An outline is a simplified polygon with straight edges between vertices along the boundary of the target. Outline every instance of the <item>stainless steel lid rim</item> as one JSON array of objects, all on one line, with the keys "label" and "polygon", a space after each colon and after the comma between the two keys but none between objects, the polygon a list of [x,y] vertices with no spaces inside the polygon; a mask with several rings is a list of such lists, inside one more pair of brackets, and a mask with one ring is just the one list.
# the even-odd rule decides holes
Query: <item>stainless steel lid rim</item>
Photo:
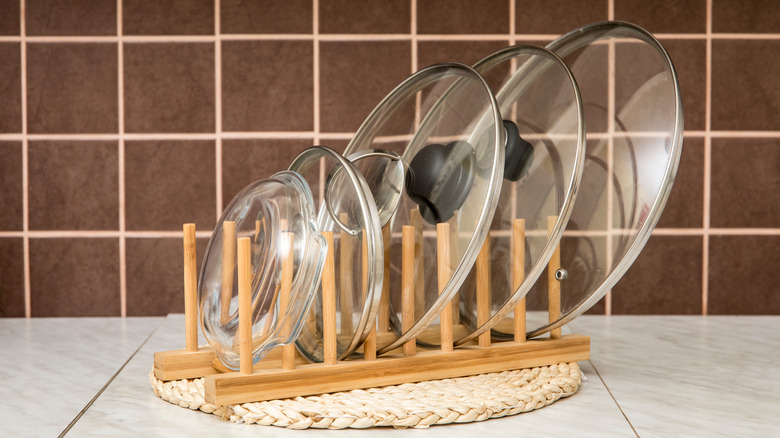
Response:
[{"label": "stainless steel lid rim", "polygon": [[[370,194],[370,190],[362,176],[354,167],[351,162],[335,151],[327,147],[321,146],[315,146],[300,153],[288,167],[289,171],[296,172],[315,160],[325,157],[335,160],[340,165],[338,169],[346,174],[350,182],[356,190],[354,194],[358,200],[362,211],[368,213],[363,219],[365,223],[366,241],[369,259],[366,282],[367,288],[360,318],[351,340],[343,351],[339,353],[339,359],[344,359],[350,356],[363,342],[368,335],[372,328],[368,321],[374,321],[381,296],[383,278],[381,269],[384,264],[383,260],[384,252],[378,250],[377,241],[381,242],[382,236],[376,205]],[[318,214],[318,224],[322,228],[327,219],[334,213],[323,203]],[[302,342],[295,341],[300,352],[311,361],[318,361],[315,354],[303,347]],[[333,222],[338,222],[340,218],[332,217]]]},{"label": "stainless steel lid rim", "polygon": [[[519,288],[514,291],[511,296],[499,310],[482,325],[468,335],[456,340],[454,345],[461,345],[470,341],[492,328],[512,311],[514,307],[530,290],[533,285],[544,271],[558,244],[572,212],[581,180],[585,154],[584,144],[586,133],[585,123],[579,123],[577,131],[577,145],[572,175],[565,189],[565,198],[551,235],[530,272],[526,273],[525,279]],[[479,61],[474,67],[479,73],[482,68],[488,68],[514,57],[523,52],[529,52],[548,57],[554,60],[564,70],[572,88],[579,121],[584,121],[584,112],[581,94],[575,78],[568,66],[559,56],[547,49],[534,46],[522,45],[516,45],[498,51]],[[506,84],[496,95],[498,99],[510,93]],[[525,85],[530,87],[533,81],[528,80]],[[524,73],[521,68],[515,75],[520,75]],[[510,260],[502,260],[503,263],[510,263]]]},{"label": "stainless steel lid rim", "polygon": [[[457,80],[470,81],[470,86],[479,89],[485,100],[478,105],[485,105],[485,112],[479,117],[487,117],[482,124],[489,124],[489,136],[492,140],[489,159],[487,184],[481,185],[487,194],[481,201],[479,215],[475,214],[475,230],[467,245],[466,254],[458,262],[447,284],[422,317],[415,322],[411,329],[386,345],[378,347],[377,354],[383,354],[396,348],[422,331],[435,319],[451,299],[468,274],[468,270],[475,261],[481,243],[487,235],[488,229],[484,224],[491,222],[498,200],[497,194],[500,188],[504,157],[502,148],[504,141],[504,133],[496,102],[488,84],[476,71],[466,65],[454,63],[445,63],[424,68],[411,76],[401,83],[382,100],[366,119],[345,151],[345,155],[349,156],[370,145],[373,140],[385,126],[386,120],[395,115],[398,107],[410,97],[443,78],[456,79],[456,84],[446,89],[420,123],[419,128],[411,133],[411,140],[402,154],[402,160],[408,164],[413,152],[407,147],[425,136],[425,130],[436,123],[436,117],[432,116],[449,97],[458,96]],[[395,215],[390,223],[393,228],[401,225]]]},{"label": "stainless steel lid rim", "polygon": [[661,185],[647,213],[647,219],[636,232],[636,237],[628,248],[619,262],[613,265],[611,272],[593,292],[558,320],[527,333],[527,337],[536,337],[568,323],[592,307],[619,281],[641,252],[660,219],[660,214],[667,203],[678,168],[682,149],[683,129],[683,109],[678,78],[671,58],[657,38],[641,27],[631,23],[618,21],[610,21],[591,24],[568,33],[548,44],[547,48],[563,57],[600,39],[605,31],[626,29],[632,32],[632,36],[648,44],[659,53],[668,70],[674,96],[674,121],[671,131],[670,153],[665,165]]}]

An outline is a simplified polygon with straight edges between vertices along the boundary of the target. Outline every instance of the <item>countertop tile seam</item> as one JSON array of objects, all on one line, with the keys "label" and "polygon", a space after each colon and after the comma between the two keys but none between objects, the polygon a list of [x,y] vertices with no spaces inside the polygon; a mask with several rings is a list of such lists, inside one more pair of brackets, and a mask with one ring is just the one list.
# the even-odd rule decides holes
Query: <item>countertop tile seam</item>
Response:
[{"label": "countertop tile seam", "polygon": [[58,438],[64,437],[100,396],[111,384],[127,365],[164,323],[167,317],[167,315],[148,335],[144,340],[136,349],[107,381],[101,388],[73,419],[58,436]]},{"label": "countertop tile seam", "polygon": [[588,361],[592,366],[594,371],[599,378],[617,407],[634,433],[635,433],[636,437],[639,438],[639,435],[625,412],[622,408],[607,384],[604,380],[593,361],[589,359]]}]

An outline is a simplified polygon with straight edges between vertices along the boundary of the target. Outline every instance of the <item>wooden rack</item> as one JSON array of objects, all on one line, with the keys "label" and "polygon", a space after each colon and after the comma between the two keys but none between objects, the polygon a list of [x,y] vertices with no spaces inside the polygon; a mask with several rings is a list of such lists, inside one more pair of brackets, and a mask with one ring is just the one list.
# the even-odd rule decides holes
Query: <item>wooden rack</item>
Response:
[{"label": "wooden rack", "polygon": [[[376,358],[376,337],[382,338],[382,330],[387,331],[387,300],[383,297],[379,318],[380,334],[373,333],[363,347],[364,359],[336,361],[336,302],[333,233],[324,233],[329,244],[322,282],[324,363],[309,363],[297,355],[293,345],[278,347],[257,364],[252,364],[250,241],[248,237],[223,246],[230,251],[237,249],[238,277],[240,371],[230,371],[219,362],[212,347],[197,347],[197,310],[194,224],[185,224],[184,229],[185,349],[159,352],[154,354],[154,375],[162,381],[205,377],[205,400],[216,405],[222,405],[293,397],[487,373],[590,359],[590,338],[583,335],[562,335],[559,327],[551,332],[549,338],[525,339],[525,298],[514,309],[514,341],[492,342],[489,331],[479,337],[477,341],[453,348],[453,312],[449,303],[440,315],[440,349],[417,351],[415,339],[411,339],[402,347]],[[420,262],[420,226],[412,219],[412,225],[402,227],[402,326],[406,331],[414,320],[415,290],[422,285],[415,264]],[[489,317],[490,291],[490,239],[487,239],[476,263],[478,324],[482,324]],[[512,284],[516,288],[524,281],[525,221],[517,218],[512,225]],[[449,224],[437,225],[437,268],[440,291],[451,277]],[[560,253],[557,247],[548,267],[549,321],[556,321],[560,313],[560,283],[554,275],[560,266]],[[288,293],[283,276],[280,300]],[[551,216],[548,220],[548,233],[558,219]],[[291,260],[282,266],[291,272]]]}]

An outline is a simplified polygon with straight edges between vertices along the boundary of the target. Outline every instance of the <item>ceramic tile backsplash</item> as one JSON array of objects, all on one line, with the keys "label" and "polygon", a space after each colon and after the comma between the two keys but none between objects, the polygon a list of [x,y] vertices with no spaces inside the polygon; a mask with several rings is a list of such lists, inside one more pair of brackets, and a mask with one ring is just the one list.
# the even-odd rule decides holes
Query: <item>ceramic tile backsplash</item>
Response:
[{"label": "ceramic tile backsplash", "polygon": [[684,107],[684,120],[686,131],[705,130],[706,82],[707,71],[706,66],[706,41],[699,39],[668,39],[664,38],[661,42],[671,57],[677,73]]},{"label": "ceramic tile backsplash", "polygon": [[411,2],[407,0],[329,0],[319,2],[319,31],[324,34],[342,34],[346,33],[369,34],[408,34],[411,29],[411,17],[410,12]]},{"label": "ceramic tile backsplash", "polygon": [[777,4],[774,0],[741,0],[737,2],[730,0],[713,0],[713,8],[712,24],[714,32],[733,33],[775,33],[780,32],[780,15],[776,12]]},{"label": "ceramic tile backsplash", "polygon": [[23,206],[22,189],[23,185],[22,164],[22,143],[18,141],[0,141],[0,188],[0,207],[0,231],[8,231],[12,230],[19,231],[23,229]]},{"label": "ceramic tile backsplash", "polygon": [[417,11],[417,33],[422,34],[506,34],[510,32],[510,3],[505,0],[483,0],[478,2],[467,0],[426,0],[416,1]]},{"label": "ceramic tile backsplash", "polygon": [[210,230],[215,226],[216,196],[216,185],[213,173],[215,167],[214,140],[149,140],[147,141],[127,141],[125,145],[125,182],[126,226],[128,230],[138,231],[147,230],[180,230],[184,222],[194,222],[202,230]]},{"label": "ceramic tile backsplash", "polygon": [[674,188],[671,193],[657,227],[662,228],[689,228],[694,229],[702,227],[704,203],[703,197],[704,185],[704,159],[705,151],[703,138],[685,137],[683,141],[683,146],[679,170],[674,183]]},{"label": "ceramic tile backsplash", "polygon": [[608,12],[609,4],[608,0],[589,0],[585,3],[581,0],[517,0],[515,7],[515,30],[518,35],[527,34],[562,34],[590,23],[608,20]]},{"label": "ceramic tile backsplash", "polygon": [[225,206],[245,187],[255,181],[269,177],[278,172],[286,169],[292,161],[300,152],[313,145],[313,139],[238,139],[224,140],[222,146],[222,176],[223,198]]},{"label": "ceramic tile backsplash", "polygon": [[151,132],[183,133],[188,132],[215,132],[215,116],[214,45],[210,43],[156,43],[125,43],[124,48],[124,86],[125,130],[133,133]]},{"label": "ceramic tile backsplash", "polygon": [[116,133],[118,129],[118,68],[116,44],[106,43],[36,43],[31,42],[26,45],[27,119],[27,132],[37,134],[86,133]]},{"label": "ceramic tile backsplash", "polygon": [[709,306],[711,314],[780,314],[780,300],[776,299],[777,286],[780,282],[780,270],[776,269],[776,261],[780,259],[780,235],[762,236],[746,236],[714,235],[710,237],[709,294]]},{"label": "ceramic tile backsplash", "polygon": [[311,0],[269,0],[257,1],[235,0],[222,0],[220,4],[220,13],[221,33],[226,34],[311,34],[313,27],[313,6]]},{"label": "ceramic tile backsplash", "polygon": [[23,243],[22,238],[0,238],[0,317],[21,317],[25,316],[24,258]]},{"label": "ceramic tile backsplash", "polygon": [[20,44],[15,42],[0,42],[0,57],[3,61],[0,65],[0,77],[4,79],[0,83],[0,93],[3,97],[0,101],[0,133],[17,133],[22,131],[21,96],[21,66],[20,61],[21,57]]},{"label": "ceramic tile backsplash", "polygon": [[222,122],[223,130],[230,131],[313,131],[313,45],[311,41],[225,41],[222,45]]},{"label": "ceramic tile backsplash", "polygon": [[616,20],[628,21],[644,27],[652,32],[665,33],[702,33],[706,32],[707,12],[707,0],[676,0],[657,2],[649,2],[642,0],[614,0],[614,16]]},{"label": "ceramic tile backsplash", "polygon": [[324,41],[319,44],[320,69],[320,129],[324,132],[354,132],[378,102],[399,83],[411,73],[411,43],[407,41],[378,41],[358,42]]},{"label": "ceramic tile backsplash", "polygon": [[[184,306],[182,291],[184,286],[183,275],[182,241],[178,238],[160,238],[156,239],[142,238],[129,238],[126,243],[127,265],[127,316],[152,316],[170,313],[184,313]],[[208,242],[208,238],[198,238],[196,244],[197,266],[201,263]]]},{"label": "ceramic tile backsplash", "polygon": [[711,206],[712,226],[718,228],[747,228],[754,227],[780,229],[780,139],[749,139],[719,138],[712,140],[712,174],[711,189],[713,194]]},{"label": "ceramic tile backsplash", "polygon": [[28,165],[29,229],[34,230],[119,230],[118,169],[118,154],[117,141],[61,141],[29,141],[28,146]]},{"label": "ceramic tile backsplash", "polygon": [[30,285],[31,315],[37,317],[72,316],[121,316],[121,297],[119,285],[119,238],[31,238],[29,243],[30,263]]},{"label": "ceramic tile backsplash", "polygon": [[19,35],[20,29],[20,0],[0,0],[0,10],[4,11],[4,13],[0,14],[0,35]]},{"label": "ceramic tile backsplash", "polygon": [[443,62],[457,62],[472,65],[480,60],[489,54],[508,46],[508,40],[490,41],[422,41],[418,43],[418,67],[421,68]]},{"label": "ceramic tile backsplash", "polygon": [[773,55],[780,51],[780,39],[724,39],[712,41],[712,129],[730,131],[752,130],[757,131],[773,131],[780,130],[780,118],[776,116],[780,111],[780,83],[776,80],[780,73],[780,57]]},{"label": "ceramic tile backsplash", "polygon": [[[465,0],[268,0],[252,2],[240,0],[0,0],[0,289],[0,316],[158,315],[181,310],[181,223],[197,222],[199,258],[220,211],[244,185],[284,169],[298,152],[316,143],[343,150],[359,125],[384,95],[415,70],[443,60],[471,63],[509,44],[547,44],[562,33],[591,22],[613,19],[632,21],[657,34],[677,67],[685,111],[685,140],[677,179],[659,225],[637,262],[592,313],[745,314],[780,313],[771,296],[779,280],[772,264],[780,247],[780,80],[780,11],[773,0],[694,0],[649,2],[641,0],[492,0],[476,2]],[[579,68],[577,74],[602,76],[604,87],[586,90],[587,98],[607,105],[609,57],[605,46],[603,59]],[[585,109],[591,131],[607,127],[602,113]]]},{"label": "ceramic tile backsplash", "polygon": [[25,20],[26,28],[26,34],[32,36],[82,36],[116,35],[117,29],[117,2],[110,0],[25,0],[26,14]]},{"label": "ceramic tile backsplash", "polygon": [[214,35],[214,2],[210,0],[123,0],[123,11],[122,17],[124,34],[129,35]]},{"label": "ceramic tile backsplash", "polygon": [[[701,290],[702,280],[702,236],[652,236],[635,262],[612,289],[612,312],[618,314],[702,314]],[[664,266],[663,272],[659,272],[658,266]]]}]

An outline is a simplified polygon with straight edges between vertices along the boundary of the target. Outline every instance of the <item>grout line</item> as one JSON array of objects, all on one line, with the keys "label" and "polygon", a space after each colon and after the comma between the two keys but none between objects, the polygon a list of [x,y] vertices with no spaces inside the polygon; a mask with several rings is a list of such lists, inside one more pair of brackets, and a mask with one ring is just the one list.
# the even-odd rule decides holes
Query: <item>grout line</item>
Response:
[{"label": "grout line", "polygon": [[319,0],[313,0],[312,30],[313,42],[313,93],[313,140],[315,144],[319,144],[321,127],[320,126],[320,51],[318,35],[319,31],[318,20],[319,22]]},{"label": "grout line", "polygon": [[[417,0],[410,0],[410,24],[411,46],[411,73],[413,74],[419,70],[419,42],[417,38]],[[418,92],[415,96],[414,119],[414,129],[416,132],[420,125],[422,105],[422,93]]]},{"label": "grout line", "polygon": [[[0,238],[18,238],[27,236],[34,239],[47,238],[111,238],[123,235],[127,238],[140,238],[173,237],[178,238],[182,237],[182,231],[162,230],[127,231],[122,232],[118,230],[33,230],[31,231],[0,231]],[[780,236],[780,228],[711,228],[707,230],[700,228],[657,228],[653,231],[653,235],[662,236],[701,236],[705,234],[720,236]],[[608,236],[608,231],[593,231],[587,232],[565,231],[564,236]],[[630,234],[633,230],[625,230],[613,229],[612,235],[621,235]],[[211,231],[197,231],[197,237],[211,237]],[[546,231],[542,230],[539,235],[546,235]],[[527,233],[532,234],[531,229]]]},{"label": "grout line", "polygon": [[712,0],[706,0],[706,30],[707,34],[706,47],[705,108],[704,166],[703,211],[702,264],[702,315],[708,315],[709,275],[709,247],[711,200],[711,172],[712,168],[711,131],[712,74]]},{"label": "grout line", "polygon": [[517,26],[516,17],[516,4],[515,0],[509,0],[509,42],[510,46],[515,45],[517,40],[516,30]]},{"label": "grout line", "polygon": [[[411,70],[412,74],[419,70],[419,63],[418,56],[419,48],[417,30],[417,0],[410,0],[410,26],[411,48]],[[416,107],[420,109],[420,96],[418,92],[417,98],[418,102]]]},{"label": "grout line", "polygon": [[27,70],[26,41],[25,0],[20,0],[20,46],[21,106],[22,128],[22,179],[23,229],[22,237],[23,243],[24,294],[24,298],[25,318],[31,318],[31,276],[29,230],[29,141],[27,137],[28,129],[27,104]]},{"label": "grout line", "polygon": [[127,316],[127,257],[125,232],[126,230],[126,204],[125,181],[125,146],[124,133],[125,129],[124,118],[124,68],[123,49],[124,45],[122,41],[123,25],[122,13],[123,7],[122,0],[117,0],[117,31],[118,41],[117,45],[118,67],[118,130],[119,134],[118,143],[118,169],[119,233],[119,259],[120,281],[120,313],[122,317]]},{"label": "grout line", "polygon": [[[220,35],[126,35],[121,38],[125,43],[170,43],[193,42],[213,42],[217,40],[244,41],[283,40],[311,40],[316,37],[311,34],[223,34]],[[653,33],[656,38],[666,40],[706,40],[710,39],[723,40],[780,40],[780,33]],[[397,41],[410,39],[410,34],[319,34],[316,38],[323,41],[352,41],[356,42],[367,41]],[[114,43],[119,41],[118,36],[27,36],[25,40],[35,43]],[[499,41],[508,39],[507,34],[420,34],[417,38],[424,41]],[[508,37],[520,41],[551,41],[558,38],[560,34],[512,34]],[[0,36],[0,42],[21,42],[22,36]]]},{"label": "grout line", "polygon": [[[158,140],[214,140],[218,138],[227,139],[309,139],[316,135],[314,131],[222,131],[219,135],[212,133],[123,133],[123,138],[127,141]],[[72,140],[84,141],[119,140],[119,134],[103,134],[95,133],[75,134],[61,133],[39,134],[9,133],[0,133],[0,141],[22,141],[26,139],[33,141],[49,141]],[[776,139],[780,138],[780,131],[715,131],[692,130],[684,132],[684,137],[693,138],[761,138]],[[350,132],[319,132],[318,137],[325,139],[351,139],[354,133]],[[598,138],[600,133],[588,133],[589,138]],[[604,132],[601,136],[605,138],[609,135]]]},{"label": "grout line", "polygon": [[219,37],[221,32],[221,5],[220,0],[214,0],[214,19],[215,39],[214,43],[215,85],[215,129],[216,133],[215,144],[215,175],[216,181],[215,185],[216,193],[216,218],[218,222],[222,213],[223,203],[223,183],[222,178],[223,174],[222,161],[223,150],[222,147],[222,99],[222,70],[221,41]]},{"label": "grout line", "polygon": [[152,330],[146,338],[108,380],[86,405],[80,411],[59,435],[60,438],[65,436],[102,394],[113,382],[117,376],[118,376],[149,340],[165,322],[165,317],[163,320],[156,328]]},{"label": "grout line", "polygon": [[[51,238],[115,238],[123,236],[127,238],[164,238],[168,237],[175,238],[182,238],[182,231],[149,230],[151,231],[132,231],[106,230],[89,230],[85,231],[79,230],[34,230],[32,231],[0,231],[0,238],[17,238],[26,236],[30,238],[40,239]],[[211,231],[197,231],[197,237],[210,237],[212,233]],[[777,234],[780,234],[780,229]]]},{"label": "grout line", "polygon": [[[608,119],[607,162],[607,175],[612,175],[614,171],[614,142],[616,105],[615,100],[615,46],[613,41],[610,41],[608,47],[608,104],[607,115]],[[613,236],[612,238],[614,201],[613,184],[607,184],[607,227],[609,232],[606,237],[606,244],[607,250],[606,257],[607,269],[611,269],[613,265]],[[605,315],[612,315],[612,289],[607,291],[605,298]],[[614,20],[614,0],[608,0],[608,20]]]},{"label": "grout line", "polygon": [[625,412],[622,408],[614,395],[609,388],[607,384],[597,369],[597,368],[591,359],[587,359],[596,374],[608,392],[613,401],[620,411],[636,436],[639,437],[639,435],[628,417]]},{"label": "grout line", "polygon": [[[313,54],[313,125],[314,133],[312,141],[314,145],[321,145],[321,139],[320,86],[320,46],[319,23],[319,0],[313,0],[312,7],[312,32]],[[318,188],[317,198],[317,203],[323,202],[324,196],[324,189],[326,178],[325,168],[324,166],[325,158],[323,157],[320,161],[319,165]]]}]

